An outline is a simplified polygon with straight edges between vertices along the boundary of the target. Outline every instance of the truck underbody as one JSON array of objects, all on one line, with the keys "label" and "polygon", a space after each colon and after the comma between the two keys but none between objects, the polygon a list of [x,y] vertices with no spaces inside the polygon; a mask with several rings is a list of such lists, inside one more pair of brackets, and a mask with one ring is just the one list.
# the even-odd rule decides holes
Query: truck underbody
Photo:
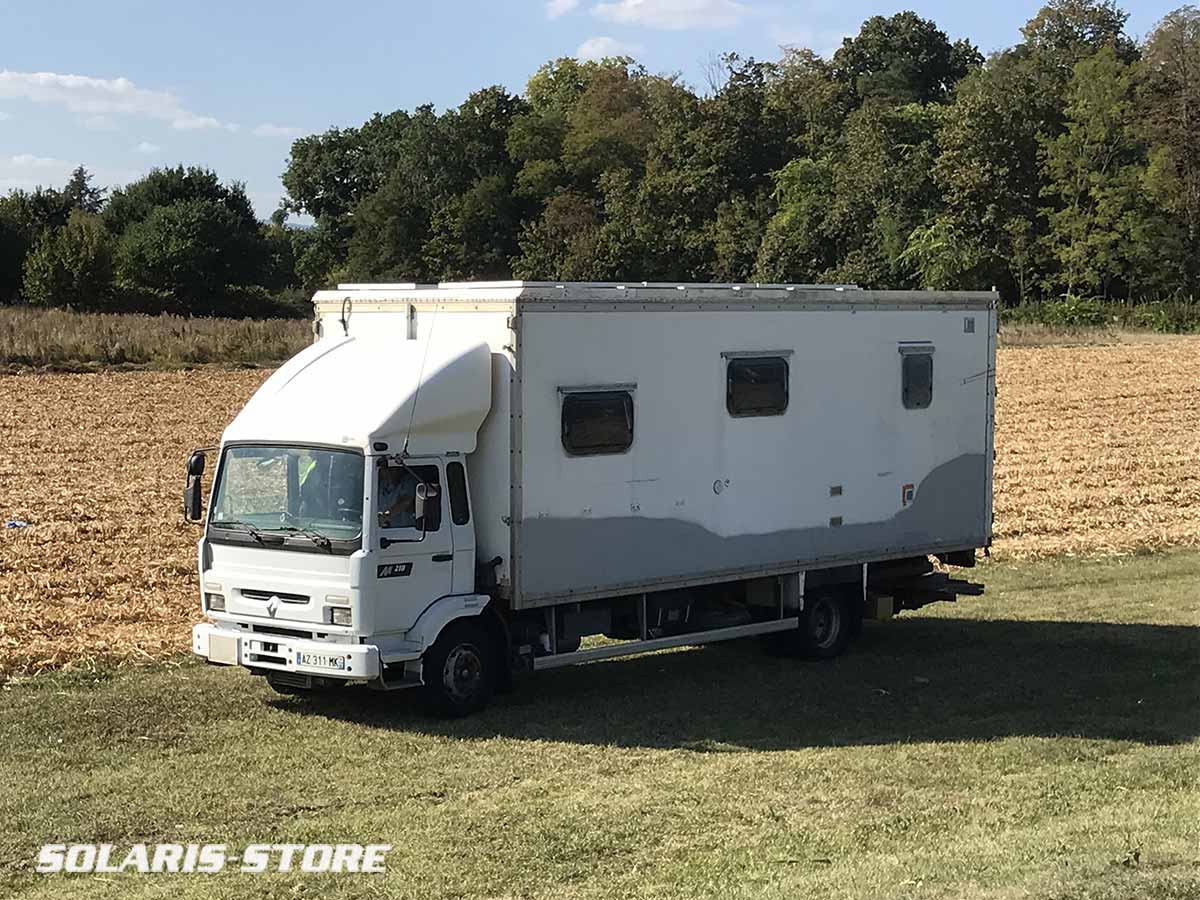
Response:
[{"label": "truck underbody", "polygon": [[[465,640],[481,643],[471,677],[490,680],[481,697],[488,698],[494,689],[510,684],[514,673],[538,671],[668,649],[759,636],[772,652],[822,660],[840,655],[860,631],[864,620],[885,620],[902,612],[983,593],[983,585],[949,575],[947,566],[974,567],[973,548],[932,556],[916,556],[655,592],[561,604],[514,612],[504,597],[491,597],[473,620],[459,620]],[[444,701],[446,672],[430,671],[423,654],[388,662],[386,650],[380,653],[377,671],[360,662],[357,670],[318,675],[291,661],[304,652],[296,647],[314,645],[330,651],[323,634],[294,628],[251,625],[240,641],[249,645],[242,664],[282,693],[303,694],[354,684],[385,691],[434,687],[431,698]],[[432,702],[435,712],[461,715],[477,708],[474,699],[460,706]],[[359,654],[377,649],[351,645]],[[240,654],[234,653],[220,662],[234,662]],[[450,672],[450,682],[463,674]]]}]

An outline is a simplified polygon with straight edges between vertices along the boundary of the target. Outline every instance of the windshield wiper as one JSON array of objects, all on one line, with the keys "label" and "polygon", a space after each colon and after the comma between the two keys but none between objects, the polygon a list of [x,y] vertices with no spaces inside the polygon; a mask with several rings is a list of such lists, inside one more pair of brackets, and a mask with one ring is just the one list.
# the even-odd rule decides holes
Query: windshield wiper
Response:
[{"label": "windshield wiper", "polygon": [[276,529],[270,530],[284,532],[291,534],[300,534],[306,536],[315,544],[323,549],[331,550],[332,546],[331,540],[325,535],[313,529],[286,525]]},{"label": "windshield wiper", "polygon": [[213,521],[212,527],[228,528],[237,530],[241,530],[247,533],[257,542],[265,545],[266,543],[261,530],[255,526],[247,522],[234,520],[230,521]]}]

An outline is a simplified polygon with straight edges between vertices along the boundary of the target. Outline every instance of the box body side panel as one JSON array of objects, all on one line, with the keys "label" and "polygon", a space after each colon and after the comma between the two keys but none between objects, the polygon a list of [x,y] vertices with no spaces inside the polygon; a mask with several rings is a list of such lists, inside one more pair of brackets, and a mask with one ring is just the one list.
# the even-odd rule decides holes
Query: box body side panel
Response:
[{"label": "box body side panel", "polygon": [[[986,545],[990,536],[991,398],[994,351],[994,312],[984,309],[771,310],[553,309],[526,306],[520,314],[519,517],[519,607],[660,588],[735,576]],[[634,397],[634,439],[629,451],[613,455],[568,456],[561,442],[561,408],[564,392],[629,384]],[[781,354],[788,364],[788,405],[782,415],[731,417],[725,401],[729,360],[756,354]],[[901,397],[903,349],[933,351],[933,396],[928,408],[906,409]]]}]

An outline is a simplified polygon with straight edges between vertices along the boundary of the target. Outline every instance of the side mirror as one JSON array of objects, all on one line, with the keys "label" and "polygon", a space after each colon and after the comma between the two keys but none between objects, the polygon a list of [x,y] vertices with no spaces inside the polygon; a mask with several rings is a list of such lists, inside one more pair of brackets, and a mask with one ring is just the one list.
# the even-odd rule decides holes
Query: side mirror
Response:
[{"label": "side mirror", "polygon": [[202,508],[202,489],[201,478],[197,475],[189,475],[184,494],[184,515],[187,520],[197,522],[203,518]]},{"label": "side mirror", "polygon": [[183,505],[185,518],[190,521],[197,522],[202,519],[202,488],[201,481],[205,466],[205,453],[201,450],[195,450],[189,455],[186,466],[187,476],[187,483],[185,488]]},{"label": "side mirror", "polygon": [[416,486],[415,492],[414,513],[414,517],[419,523],[423,533],[426,529],[425,525],[426,505],[426,501],[435,499],[438,495],[438,486],[422,482]]},{"label": "side mirror", "polygon": [[205,468],[205,453],[200,450],[196,450],[189,455],[186,468],[188,476],[198,478],[203,475]]}]

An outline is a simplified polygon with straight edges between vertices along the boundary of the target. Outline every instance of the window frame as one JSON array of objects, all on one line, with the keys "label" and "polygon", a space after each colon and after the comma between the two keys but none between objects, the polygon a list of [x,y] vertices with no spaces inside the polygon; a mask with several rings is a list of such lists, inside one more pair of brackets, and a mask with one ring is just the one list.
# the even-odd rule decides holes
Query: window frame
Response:
[{"label": "window frame", "polygon": [[[452,526],[464,526],[469,524],[471,520],[469,494],[465,465],[459,460],[452,460],[446,463],[446,490]],[[457,480],[453,472],[461,473]]]},{"label": "window frame", "polygon": [[[725,379],[725,404],[727,412],[732,418],[758,418],[773,417],[785,415],[790,405],[790,363],[789,358],[793,352],[789,350],[772,350],[768,351],[743,351],[721,353],[726,362]],[[744,366],[770,364],[780,364],[783,369],[783,403],[781,407],[762,407],[740,410],[734,409],[734,372],[736,366]]]},{"label": "window frame", "polygon": [[[565,454],[569,457],[574,458],[622,455],[631,451],[636,435],[636,405],[635,398],[636,384],[618,384],[577,387],[560,387],[560,442]],[[627,422],[628,440],[622,445],[613,444],[595,445],[591,448],[580,450],[569,445],[567,418],[569,405],[583,398],[595,399],[601,397],[611,399],[619,398],[623,405]]]}]

